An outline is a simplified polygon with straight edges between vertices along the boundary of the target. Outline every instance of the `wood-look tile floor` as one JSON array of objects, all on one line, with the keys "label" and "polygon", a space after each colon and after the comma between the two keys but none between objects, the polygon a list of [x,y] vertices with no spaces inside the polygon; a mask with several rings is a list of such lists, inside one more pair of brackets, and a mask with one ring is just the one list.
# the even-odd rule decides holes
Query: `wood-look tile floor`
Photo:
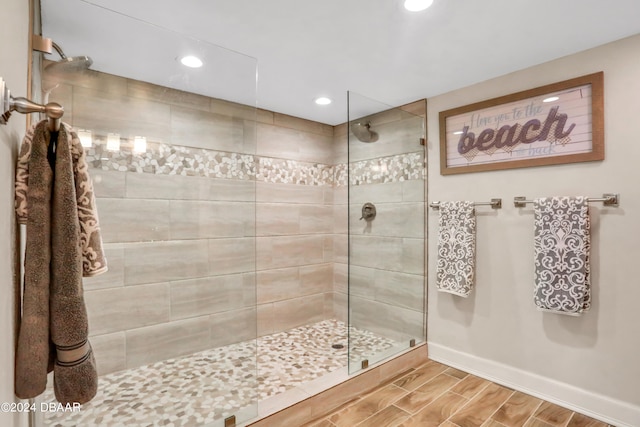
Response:
[{"label": "wood-look tile floor", "polygon": [[408,371],[392,381],[353,401],[318,420],[308,424],[308,427],[519,427],[608,427],[607,424],[556,405],[433,361],[429,361],[423,365]]}]

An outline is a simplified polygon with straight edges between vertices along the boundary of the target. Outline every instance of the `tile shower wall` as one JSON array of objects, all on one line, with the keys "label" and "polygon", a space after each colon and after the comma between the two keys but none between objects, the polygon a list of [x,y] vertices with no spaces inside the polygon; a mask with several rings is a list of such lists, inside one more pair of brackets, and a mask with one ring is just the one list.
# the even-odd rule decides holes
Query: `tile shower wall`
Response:
[{"label": "tile shower wall", "polygon": [[258,171],[256,214],[257,244],[257,272],[258,332],[260,336],[334,317],[332,292],[333,284],[333,233],[334,229],[333,206],[333,127],[280,114],[261,111],[257,128],[258,141],[257,154],[261,159]]},{"label": "tile shower wall", "polygon": [[[52,89],[49,100],[65,105],[65,120],[77,129],[90,129],[95,139],[92,147],[86,149],[96,193],[109,269],[105,275],[85,280],[86,300],[90,322],[91,339],[101,373],[109,373],[256,337],[256,323],[262,335],[334,317],[333,292],[333,127],[265,111],[248,108],[239,105],[101,73],[91,72],[65,80],[50,76],[42,85]],[[107,133],[119,133],[122,139],[119,152],[106,149]],[[136,134],[147,137],[147,151],[136,154],[130,144]]]},{"label": "tile shower wall", "polygon": [[[374,130],[379,134],[379,140],[373,143],[363,143],[351,137],[349,159],[349,189],[346,184],[346,171],[337,170],[336,206],[336,224],[343,224],[337,237],[335,272],[335,304],[337,313],[346,313],[347,299],[347,280],[350,275],[351,313],[350,325],[400,341],[416,338],[419,342],[424,336],[424,208],[425,192],[424,169],[424,151],[418,142],[423,133],[425,105],[423,101],[368,117]],[[336,146],[343,150],[337,153],[339,163],[346,160],[347,128],[344,124],[335,129]],[[369,223],[360,220],[362,205],[367,202],[374,203],[378,212],[375,220]],[[351,268],[347,270],[347,202],[350,211],[348,220],[351,240]]]}]

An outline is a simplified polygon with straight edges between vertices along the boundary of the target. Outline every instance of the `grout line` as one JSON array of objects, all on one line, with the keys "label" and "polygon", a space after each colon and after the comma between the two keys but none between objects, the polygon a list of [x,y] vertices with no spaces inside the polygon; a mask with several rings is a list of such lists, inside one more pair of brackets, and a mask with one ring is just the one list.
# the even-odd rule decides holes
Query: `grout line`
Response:
[{"label": "grout line", "polygon": [[574,416],[577,413],[574,411],[573,410],[571,415],[567,420],[565,424],[564,423],[562,427],[564,427],[568,426],[571,420]]},{"label": "grout line", "polygon": [[533,410],[530,416],[525,421],[524,425],[525,425],[530,421],[531,421],[538,418],[535,417],[535,415],[539,409],[545,401],[541,399],[539,400],[541,400],[537,407]]},{"label": "grout line", "polygon": [[[445,421],[449,421],[450,422],[451,418],[461,411],[465,409],[473,400],[476,396],[477,396],[485,389],[490,385],[492,384],[492,382],[488,382],[485,386],[470,398],[468,398],[466,403],[456,411],[448,417]],[[453,392],[455,394],[457,394],[462,397],[465,398],[465,397],[457,393]],[[455,423],[452,422],[454,425]]]},{"label": "grout line", "polygon": [[496,409],[485,421],[485,422],[492,419],[492,418],[504,405],[515,393],[515,390],[513,390],[511,394],[499,405]]}]

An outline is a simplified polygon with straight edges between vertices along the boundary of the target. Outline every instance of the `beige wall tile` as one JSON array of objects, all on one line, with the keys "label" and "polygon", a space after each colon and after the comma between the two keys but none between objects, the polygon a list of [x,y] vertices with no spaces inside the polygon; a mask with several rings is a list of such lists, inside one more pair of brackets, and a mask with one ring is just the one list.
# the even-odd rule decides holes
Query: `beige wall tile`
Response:
[{"label": "beige wall tile", "polygon": [[324,262],[324,239],[322,235],[302,235],[300,236],[264,237],[257,237],[257,249],[258,253],[257,266],[259,270],[288,267],[307,264],[315,264]]},{"label": "beige wall tile", "polygon": [[114,372],[120,371],[126,369],[125,336],[125,332],[119,332],[115,333],[89,337],[96,361],[98,375],[103,375]]},{"label": "beige wall tile", "polygon": [[115,91],[106,91],[76,87],[74,87],[74,127],[88,129],[105,137],[108,132],[118,133],[123,138],[129,138],[138,135],[145,135],[149,141],[169,142],[171,138],[170,117],[170,110],[169,105],[152,101],[128,97]]},{"label": "beige wall tile", "polygon": [[300,278],[299,267],[291,267],[289,268],[264,270],[257,272],[258,285],[257,292],[259,304],[277,301],[295,296],[299,296],[298,291],[300,287]]},{"label": "beige wall tile", "polygon": [[172,322],[126,331],[126,348],[127,368],[132,368],[151,363],[197,352],[210,348],[210,326],[209,315],[196,318]]},{"label": "beige wall tile", "polygon": [[330,292],[332,290],[333,272],[333,263],[325,263],[327,264],[310,265],[300,266],[300,286],[302,293],[308,295],[316,293]]},{"label": "beige wall tile", "polygon": [[259,337],[271,334],[275,332],[275,326],[274,322],[275,318],[275,311],[273,303],[268,303],[264,304],[259,304],[257,307],[257,332]]},{"label": "beige wall tile", "polygon": [[97,335],[137,328],[158,323],[169,322],[170,316],[169,283],[160,283],[158,284],[142,285],[91,291],[84,292],[89,321],[89,328],[92,334]]},{"label": "beige wall tile", "polygon": [[89,171],[92,181],[94,189],[95,198],[124,198],[126,190],[126,173],[114,171],[104,171],[100,169],[90,169]]},{"label": "beige wall tile", "polygon": [[331,137],[333,136],[333,126],[328,125],[313,121],[303,119],[279,113],[274,113],[274,125],[282,127],[294,129],[306,132],[314,133]]},{"label": "beige wall tile", "polygon": [[349,268],[347,281],[348,285],[348,291],[351,295],[364,297],[370,299],[375,299],[375,277],[379,270],[369,267],[365,267],[353,265]]},{"label": "beige wall tile", "polygon": [[255,204],[247,202],[223,202],[201,201],[179,201],[173,200],[169,202],[170,222],[170,238],[175,240],[186,239],[196,239],[226,237],[244,237],[254,235],[255,228]]},{"label": "beige wall tile", "polygon": [[349,186],[341,186],[339,187],[333,187],[333,204],[342,206],[346,212],[347,207],[346,206],[349,201],[348,193],[349,193]]},{"label": "beige wall tile", "polygon": [[127,79],[127,92],[128,96],[135,98],[147,99],[172,105],[180,106],[193,109],[208,111],[211,98],[204,96],[195,94],[149,83],[131,79]]},{"label": "beige wall tile", "polygon": [[324,313],[323,318],[326,319],[333,319],[335,318],[334,309],[334,293],[332,292],[327,292],[323,294],[324,296],[324,304],[323,309]]},{"label": "beige wall tile", "polygon": [[323,242],[324,248],[323,246],[324,256],[324,262],[334,262],[335,258],[335,247],[334,245],[335,235],[323,235]]},{"label": "beige wall tile", "polygon": [[245,307],[246,292],[251,290],[245,284],[245,277],[241,274],[218,276],[171,282],[170,304],[171,308],[171,320],[183,319],[237,309]]},{"label": "beige wall tile", "polygon": [[117,243],[107,243],[103,245],[104,252],[107,260],[108,271],[102,274],[92,277],[83,278],[83,286],[86,291],[124,286],[124,245]]},{"label": "beige wall tile", "polygon": [[425,275],[425,243],[423,238],[402,238],[402,267],[401,271],[411,274]]},{"label": "beige wall tile", "polygon": [[175,145],[233,152],[244,152],[243,121],[239,119],[234,119],[218,114],[180,107],[172,106],[170,124],[173,145]]},{"label": "beige wall tile", "polygon": [[275,331],[281,331],[297,327],[299,326],[324,320],[324,294],[318,294],[316,295],[308,296],[280,301],[274,303],[274,327]]},{"label": "beige wall tile", "polygon": [[243,303],[244,307],[254,307],[257,303],[257,274],[254,272],[242,273],[243,279]]},{"label": "beige wall tile", "polygon": [[153,283],[209,276],[209,245],[207,240],[187,240],[185,241],[171,241],[147,243],[133,243],[125,245],[125,284],[129,285],[145,283]]},{"label": "beige wall tile", "polygon": [[426,113],[427,99],[421,99],[399,107],[402,110],[417,116],[426,117]]},{"label": "beige wall tile", "polygon": [[[367,202],[378,204],[382,202],[389,203],[395,203],[402,202],[402,194],[403,182],[396,182],[383,183],[375,184],[371,184],[352,186],[349,189],[349,203],[352,205],[361,205]],[[361,212],[358,208],[355,212]]]},{"label": "beige wall tile", "polygon": [[252,238],[233,238],[229,239],[213,239],[209,240],[209,248],[208,269],[209,275],[218,275],[249,272],[255,271],[256,265],[256,239]]},{"label": "beige wall tile", "polygon": [[256,182],[248,180],[214,179],[216,178],[204,178],[206,184],[207,191],[204,198],[205,200],[220,201],[241,201],[254,203],[256,200]]},{"label": "beige wall tile", "polygon": [[253,107],[219,99],[209,98],[209,108],[210,112],[230,117],[232,118],[250,121],[256,121],[257,119],[258,110],[254,107]]},{"label": "beige wall tile", "polygon": [[300,233],[305,234],[324,233],[328,234],[333,232],[333,207],[326,205],[304,205],[300,207]]},{"label": "beige wall tile", "polygon": [[348,289],[348,265],[343,263],[334,263],[333,266],[334,273],[333,284],[333,291],[346,294]]},{"label": "beige wall tile", "polygon": [[262,156],[326,164],[332,164],[333,158],[331,151],[333,137],[276,126],[259,123],[257,127],[257,154]]},{"label": "beige wall tile", "polygon": [[[108,92],[120,95],[126,95],[127,87],[127,79],[114,75],[100,72],[89,69],[79,73],[52,72],[49,70],[45,71],[43,80],[53,84],[64,83],[79,87],[95,89],[104,92]],[[50,87],[43,84],[43,88]]]},{"label": "beige wall tile", "polygon": [[301,212],[301,206],[288,203],[258,203],[256,206],[256,224],[258,236],[291,235],[300,233]]},{"label": "beige wall tile", "polygon": [[348,321],[348,297],[346,293],[334,293],[333,296],[334,308],[334,312],[333,314],[334,318],[345,323],[349,322]]},{"label": "beige wall tile", "polygon": [[260,123],[268,124],[273,125],[274,121],[274,112],[258,108],[257,111],[257,121]]},{"label": "beige wall tile", "polygon": [[285,203],[300,204],[304,203],[317,204],[323,204],[324,200],[324,187],[320,186],[301,185],[293,184],[269,183],[259,181],[256,184],[256,201],[270,203]]},{"label": "beige wall tile", "polygon": [[213,348],[254,339],[257,337],[257,312],[256,308],[246,308],[238,310],[232,310],[214,314],[209,317],[211,334],[210,345]]},{"label": "beige wall tile", "polygon": [[333,237],[333,248],[334,262],[346,264],[348,263],[348,235],[336,234]]},{"label": "beige wall tile", "polygon": [[182,176],[176,175],[161,175],[142,173],[136,173],[128,172],[126,175],[126,197],[138,199],[157,199],[180,200],[191,200],[206,199],[209,182],[208,178]]},{"label": "beige wall tile", "polygon": [[402,182],[402,200],[405,202],[413,202],[424,203],[425,199],[426,180],[409,180]]},{"label": "beige wall tile", "polygon": [[426,290],[425,285],[424,276],[407,274],[399,272],[391,272],[383,270],[375,270],[374,279],[375,300],[392,305],[419,311],[424,310],[424,295]]},{"label": "beige wall tile", "polygon": [[333,205],[333,234],[348,234],[348,207],[345,205]]},{"label": "beige wall tile", "polygon": [[403,256],[403,242],[400,238],[351,235],[350,245],[351,243],[351,261],[352,265],[376,268],[397,271],[401,271],[403,263],[402,254]]},{"label": "beige wall tile", "polygon": [[99,198],[96,202],[100,217],[99,217],[102,233],[103,242],[135,242],[169,240],[169,202],[160,200],[125,199],[108,198]]},{"label": "beige wall tile", "polygon": [[141,173],[126,173],[126,197],[130,198],[145,199],[193,200],[230,201],[239,201],[254,202],[256,196],[255,181],[243,180],[217,179],[216,178],[173,175],[161,175]]}]

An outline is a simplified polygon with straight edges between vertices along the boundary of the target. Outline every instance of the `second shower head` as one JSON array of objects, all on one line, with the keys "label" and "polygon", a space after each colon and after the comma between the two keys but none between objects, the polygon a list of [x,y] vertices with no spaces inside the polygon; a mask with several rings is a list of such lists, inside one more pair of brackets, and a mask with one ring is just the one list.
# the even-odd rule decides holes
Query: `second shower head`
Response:
[{"label": "second shower head", "polygon": [[371,122],[352,122],[350,126],[351,131],[359,141],[369,143],[377,141],[379,136],[377,132],[371,130]]}]

